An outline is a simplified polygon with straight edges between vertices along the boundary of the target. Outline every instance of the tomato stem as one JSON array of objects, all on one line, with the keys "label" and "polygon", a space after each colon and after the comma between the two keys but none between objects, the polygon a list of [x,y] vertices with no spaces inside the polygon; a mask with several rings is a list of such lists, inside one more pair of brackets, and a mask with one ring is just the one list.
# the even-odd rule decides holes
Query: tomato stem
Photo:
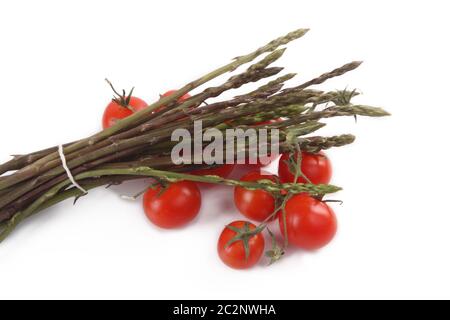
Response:
[{"label": "tomato stem", "polygon": [[133,113],[137,111],[130,105],[130,101],[134,90],[134,86],[130,91],[128,95],[127,95],[125,90],[123,88],[122,93],[118,93],[114,87],[111,81],[109,81],[106,77],[105,80],[108,83],[112,90],[115,95],[114,97],[113,95],[112,101],[116,103],[122,107],[127,109],[133,112]]}]

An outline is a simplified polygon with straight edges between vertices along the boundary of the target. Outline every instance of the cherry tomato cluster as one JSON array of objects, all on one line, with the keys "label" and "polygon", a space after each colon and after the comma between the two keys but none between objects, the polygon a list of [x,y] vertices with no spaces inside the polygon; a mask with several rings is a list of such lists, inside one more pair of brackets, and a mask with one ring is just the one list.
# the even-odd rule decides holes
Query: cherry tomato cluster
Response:
[{"label": "cherry tomato cluster", "polygon": [[[259,226],[264,226],[272,220],[278,219],[280,231],[286,243],[305,250],[314,250],[322,248],[332,240],[337,230],[337,221],[334,212],[326,203],[307,194],[300,194],[278,198],[264,190],[251,190],[240,187],[235,187],[234,194],[234,199],[236,207],[246,218],[260,223]],[[253,266],[261,259],[265,244],[264,238],[257,226],[249,222],[241,221],[236,221],[226,226],[219,239],[218,246],[219,255],[223,262],[229,266],[238,269],[249,268]],[[297,182],[305,181],[316,184],[329,183],[331,179],[331,163],[324,153],[312,154],[302,152],[301,157],[307,161],[301,161],[300,169],[303,174],[301,178],[297,178]],[[273,182],[292,183],[296,177],[288,165],[290,157],[296,158],[297,156],[286,153],[281,156],[278,167],[278,176],[259,170],[250,172],[241,177],[241,181],[258,181],[269,180]],[[284,249],[273,244],[272,250],[267,252],[270,259],[278,260],[281,256],[272,256],[278,248],[278,254],[282,256]],[[272,242],[276,243],[274,237]]]},{"label": "cherry tomato cluster", "polygon": [[[246,220],[233,221],[225,227],[219,237],[217,248],[220,259],[227,265],[236,269],[247,269],[257,264],[262,258],[265,248],[265,239],[262,232],[270,222],[278,219],[280,232],[286,243],[279,247],[272,233],[268,229],[272,242],[272,249],[265,253],[274,262],[281,257],[287,244],[306,250],[314,250],[324,247],[333,239],[337,229],[337,222],[334,212],[326,203],[307,194],[275,196],[269,192],[261,189],[252,190],[241,187],[234,187],[234,205],[245,218],[258,223],[258,225]],[[199,213],[202,201],[199,185],[208,186],[204,183],[196,183],[189,181],[178,182],[152,186],[144,193],[143,204],[145,214],[152,223],[161,228],[179,228],[191,222]],[[264,165],[260,163],[249,165],[254,169],[241,177],[241,181],[252,182],[271,181],[277,183],[302,183],[325,184],[330,182],[332,173],[331,164],[327,156],[323,153],[313,154],[303,152],[292,154],[288,153],[282,154],[278,164],[278,176],[259,169]],[[111,101],[106,108],[102,121],[104,129],[112,126],[118,120],[124,118],[148,106],[143,100],[124,93]],[[227,178],[231,173],[236,165],[227,164],[218,167],[190,172],[195,175],[214,175]],[[160,96],[165,98],[176,91],[172,89]],[[256,124],[261,125],[280,121],[276,119]],[[187,94],[178,99],[181,102],[191,97]],[[270,161],[276,160],[271,156]]]}]

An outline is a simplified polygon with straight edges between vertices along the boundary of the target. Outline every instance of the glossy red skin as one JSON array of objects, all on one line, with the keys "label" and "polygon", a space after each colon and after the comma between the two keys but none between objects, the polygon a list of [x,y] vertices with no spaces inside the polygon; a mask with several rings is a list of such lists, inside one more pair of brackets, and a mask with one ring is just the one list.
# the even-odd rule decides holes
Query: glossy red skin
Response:
[{"label": "glossy red skin", "polygon": [[197,185],[195,183],[188,181],[179,181],[181,182],[172,183],[160,194],[161,187],[150,189],[145,193],[143,200],[143,206],[146,214],[150,221],[161,228],[176,228],[184,226],[194,219],[198,215],[201,205],[201,195]]},{"label": "glossy red skin", "polygon": [[[286,219],[287,231],[289,243],[305,250],[314,250],[322,248],[330,242],[335,236],[337,229],[337,219],[332,209],[325,203],[313,198],[306,194],[298,194],[286,202]],[[283,220],[283,215],[279,213],[279,224],[283,235],[285,235],[285,230]]]},{"label": "glossy red skin", "polygon": [[[235,166],[235,164],[225,164],[220,166],[212,168],[206,169],[194,170],[196,171],[189,172],[190,174],[203,176],[206,175],[215,175],[223,178],[227,178],[232,172]],[[212,186],[216,184],[204,183],[198,183],[199,186],[204,186],[202,187],[208,186]]]},{"label": "glossy red skin", "polygon": [[[252,267],[258,263],[264,251],[265,241],[263,235],[260,233],[250,238],[249,241],[250,255],[246,260],[244,245],[242,241],[238,241],[227,247],[227,243],[237,234],[228,228],[224,228],[219,238],[217,249],[219,256],[224,263],[230,267],[236,269],[247,269]],[[239,228],[243,228],[245,224],[245,221],[235,221],[228,225],[230,225]],[[249,222],[250,229],[252,230],[257,227]]]},{"label": "glossy red skin", "polygon": [[[307,153],[302,151],[302,156],[301,169],[304,175],[314,184],[327,184],[331,181],[332,173],[332,168],[331,163],[327,156],[322,152],[315,154]],[[294,182],[295,175],[290,172],[288,165],[284,162],[289,159],[289,154],[285,152],[281,157],[279,161],[278,173],[280,180],[284,183],[290,182]],[[305,183],[307,182],[303,177],[299,177],[296,182]]]},{"label": "glossy red skin", "polygon": [[[269,192],[262,190],[250,190],[240,187],[235,187],[234,194],[234,202],[239,211],[247,218],[260,222],[265,220],[273,213],[276,208],[276,202],[274,197]],[[253,171],[244,175],[240,180],[243,181],[247,181],[270,180],[274,182],[278,182],[278,177],[275,176],[268,173],[263,174],[259,171]]]},{"label": "glossy red skin", "polygon": [[[117,103],[112,100],[107,106],[105,110],[103,115],[102,122],[103,129],[108,128],[115,124],[118,120],[123,119],[133,114],[133,111],[129,109],[124,107]],[[135,112],[144,109],[149,105],[145,101],[139,98],[131,96],[129,105],[133,108]]]},{"label": "glossy red skin", "polygon": [[[263,164],[259,158],[257,159],[257,163],[253,164],[250,164],[247,160],[247,162],[245,165],[255,169],[261,168],[269,165],[274,161],[275,161],[278,156],[278,154],[274,155],[270,155],[268,161],[264,161],[267,159],[264,159]],[[254,126],[265,125],[267,125],[279,122],[284,120],[281,118],[277,118],[279,119],[273,119],[257,123],[254,124]]]}]

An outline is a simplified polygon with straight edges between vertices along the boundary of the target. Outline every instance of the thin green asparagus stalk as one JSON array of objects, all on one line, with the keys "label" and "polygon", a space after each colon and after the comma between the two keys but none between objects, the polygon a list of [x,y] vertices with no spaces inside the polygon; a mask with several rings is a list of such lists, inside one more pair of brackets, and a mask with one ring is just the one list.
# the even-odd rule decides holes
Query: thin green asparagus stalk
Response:
[{"label": "thin green asparagus stalk", "polygon": [[285,82],[295,77],[297,75],[294,73],[289,73],[269,82],[266,84],[257,88],[257,89],[248,93],[237,97],[237,98],[242,97],[249,97],[258,98],[260,93],[263,92],[271,92],[275,87],[274,93],[278,91],[281,89]]},{"label": "thin green asparagus stalk", "polygon": [[[326,118],[344,116],[355,116],[357,115],[371,117],[380,117],[389,116],[390,114],[382,108],[360,105],[348,105],[344,106],[335,106],[327,108],[321,111],[317,111],[299,115],[291,118],[285,121],[284,125],[293,125],[307,121],[316,120]],[[277,127],[276,123],[269,126]]]},{"label": "thin green asparagus stalk", "polygon": [[324,82],[329,79],[340,76],[359,67],[362,63],[362,61],[353,61],[342,66],[329,72],[325,73],[318,77],[306,82],[299,86],[283,90],[284,93],[289,92],[296,91],[300,91],[312,85],[315,85],[320,84]]},{"label": "thin green asparagus stalk", "polygon": [[349,144],[353,143],[355,140],[355,136],[350,134],[341,135],[329,137],[323,137],[319,136],[317,137],[299,138],[298,143],[301,150],[311,153],[316,153],[322,150],[329,149],[333,147],[340,147]]}]

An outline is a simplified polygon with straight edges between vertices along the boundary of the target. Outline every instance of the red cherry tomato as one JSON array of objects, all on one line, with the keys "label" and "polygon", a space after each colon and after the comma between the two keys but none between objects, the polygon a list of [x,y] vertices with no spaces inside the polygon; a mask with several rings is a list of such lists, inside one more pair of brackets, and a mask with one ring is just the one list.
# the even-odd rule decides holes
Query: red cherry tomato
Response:
[{"label": "red cherry tomato", "polygon": [[[336,217],[333,211],[327,204],[312,197],[306,194],[300,194],[294,196],[287,201],[285,209],[286,211],[286,224],[288,239],[289,243],[306,250],[313,250],[321,248],[328,244],[334,238],[337,228],[337,222]],[[285,235],[285,228],[283,220],[283,215],[279,213],[279,224],[283,235]]]},{"label": "red cherry tomato", "polygon": [[239,240],[229,245],[228,244],[238,233],[230,229],[228,226],[242,230],[245,230],[246,226],[249,230],[253,230],[257,227],[249,222],[241,221],[234,221],[225,228],[220,235],[217,248],[219,256],[223,262],[231,268],[240,269],[246,269],[256,265],[261,258],[264,251],[265,241],[263,235],[259,233],[250,237],[248,241],[249,252],[247,258],[243,240]]},{"label": "red cherry tomato", "polygon": [[[194,170],[196,171],[189,172],[190,174],[202,176],[207,175],[215,175],[220,177],[225,178],[229,177],[235,166],[234,164],[225,164],[213,168]],[[215,184],[202,183],[198,183],[198,185],[203,186],[212,186]]]},{"label": "red cherry tomato", "polygon": [[162,228],[176,228],[187,224],[197,216],[201,206],[201,195],[197,185],[195,183],[188,181],[179,181],[181,182],[172,183],[163,190],[161,190],[161,187],[156,187],[147,191],[144,196],[143,200],[143,204],[145,212],[150,221]]},{"label": "red cherry tomato", "polygon": [[147,107],[147,103],[143,100],[137,97],[131,96],[129,102],[128,107],[123,106],[115,101],[111,101],[107,106],[104,112],[102,120],[102,125],[104,129],[108,128],[115,124],[119,120],[127,117],[131,115],[135,112],[139,111]]},{"label": "red cherry tomato", "polygon": [[[262,190],[250,190],[240,187],[235,187],[234,194],[234,201],[236,206],[241,213],[248,218],[254,220],[261,222],[267,219],[274,211],[277,205],[274,197],[269,192]],[[278,177],[275,176],[268,173],[262,173],[259,171],[253,171],[244,175],[240,180],[243,181],[247,181],[270,180],[274,182],[278,182]]]},{"label": "red cherry tomato", "polygon": [[[301,172],[314,184],[327,184],[330,182],[332,174],[332,168],[331,163],[327,156],[322,152],[315,154],[307,153],[302,151]],[[282,156],[279,161],[278,174],[282,182],[294,182],[295,175],[290,171],[289,165],[285,162],[289,160],[289,154],[285,152]],[[303,183],[307,182],[303,177],[299,177],[296,182]],[[294,157],[298,156],[295,153]]]}]

